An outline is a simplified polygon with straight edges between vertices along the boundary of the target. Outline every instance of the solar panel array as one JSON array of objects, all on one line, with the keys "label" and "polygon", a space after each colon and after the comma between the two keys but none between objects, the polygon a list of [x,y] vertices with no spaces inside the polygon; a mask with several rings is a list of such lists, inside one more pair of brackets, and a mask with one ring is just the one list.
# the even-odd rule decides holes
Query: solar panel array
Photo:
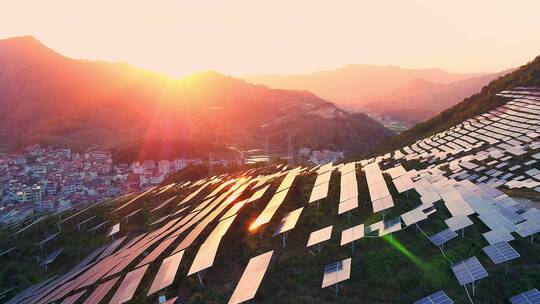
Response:
[{"label": "solar panel array", "polygon": [[[511,188],[522,186],[531,189],[538,186],[540,171],[538,167],[540,140],[540,102],[515,100],[500,108],[462,123],[456,127],[417,142],[400,150],[370,159],[340,165],[328,164],[308,170],[306,174],[318,174],[308,202],[315,202],[328,197],[329,183],[334,169],[340,169],[340,192],[336,207],[338,215],[349,211],[347,220],[354,223],[341,232],[340,245],[346,245],[365,237],[379,237],[400,231],[405,226],[416,224],[419,231],[424,222],[440,221],[440,217],[429,217],[444,208],[453,216],[444,220],[448,228],[428,238],[438,247],[456,237],[456,232],[474,224],[469,215],[477,214],[482,226],[483,236],[491,244],[482,249],[495,264],[514,260],[520,255],[507,243],[517,237],[528,237],[540,232],[540,211],[515,201],[495,188],[501,185]],[[193,183],[170,184],[124,195],[110,203],[121,222],[143,212],[150,212],[152,225],[150,232],[132,236],[125,236],[90,253],[71,271],[19,296],[12,303],[74,302],[86,298],[85,303],[99,302],[110,293],[114,293],[112,303],[122,303],[130,300],[137,291],[147,268],[152,269],[154,274],[143,282],[151,282],[148,295],[155,294],[171,285],[177,275],[181,260],[186,251],[193,251],[188,256],[193,258],[186,274],[200,273],[213,265],[224,236],[244,209],[256,207],[254,202],[261,199],[272,185],[268,182],[284,177],[272,197],[249,228],[264,233],[259,227],[270,223],[278,209],[285,203],[288,192],[295,180],[306,169],[281,167],[250,169],[236,175],[228,174],[201,179]],[[273,250],[250,260],[229,302],[238,303],[253,298],[269,266]],[[359,191],[366,186],[357,183],[357,167],[364,172],[374,212],[385,211],[374,223],[369,217],[369,225],[355,223],[356,217],[349,214],[368,198],[359,197]],[[475,257],[453,264],[451,269],[462,286],[487,276],[487,272]],[[339,283],[350,277],[351,258],[327,265],[321,287]],[[274,235],[285,233],[295,227],[304,207],[289,212],[274,228]],[[306,247],[317,246],[326,241],[338,242],[330,239],[334,225],[310,232]],[[400,216],[395,218],[394,202],[385,180],[389,175],[399,195],[394,198],[414,203],[411,210],[400,211],[408,205],[399,206]],[[93,232],[108,224],[108,220],[88,215],[87,219],[73,224],[78,227],[88,224],[94,226],[88,231]],[[439,291],[414,303],[453,303],[444,292]],[[120,222],[111,227],[107,235],[120,234]],[[414,169],[407,172],[409,161],[414,161]],[[71,221],[83,212],[79,211],[68,217]],[[516,164],[515,156],[525,159]],[[180,203],[170,204],[178,197]],[[32,225],[41,220],[36,216]],[[443,199],[443,205],[433,205]],[[172,244],[178,244],[171,253]]]},{"label": "solar panel array", "polygon": [[351,264],[351,258],[332,263],[325,266],[323,278],[321,287],[324,288],[332,285],[337,284],[350,278]]},{"label": "solar panel array", "polygon": [[520,254],[506,242],[503,241],[498,243],[481,248],[488,256],[492,260],[494,264],[498,264],[515,259],[519,258]]},{"label": "solar panel array", "polygon": [[457,234],[449,228],[444,230],[429,237],[429,239],[434,245],[439,246],[440,246],[454,238],[457,237]]},{"label": "solar panel array", "polygon": [[459,283],[462,286],[473,282],[479,280],[488,276],[488,274],[484,268],[480,263],[476,257],[472,257],[467,259],[454,263],[451,268]]},{"label": "solar panel array", "polygon": [[540,304],[540,291],[537,290],[539,289],[534,288],[518,295],[514,296],[510,298],[510,302],[513,304]]},{"label": "solar panel array", "polygon": [[413,303],[415,304],[452,304],[454,303],[443,291],[439,291],[426,297],[418,300]]},{"label": "solar panel array", "polygon": [[255,257],[250,260],[228,303],[233,304],[240,303],[252,299],[255,295],[262,280],[265,274],[273,254],[273,250]]}]

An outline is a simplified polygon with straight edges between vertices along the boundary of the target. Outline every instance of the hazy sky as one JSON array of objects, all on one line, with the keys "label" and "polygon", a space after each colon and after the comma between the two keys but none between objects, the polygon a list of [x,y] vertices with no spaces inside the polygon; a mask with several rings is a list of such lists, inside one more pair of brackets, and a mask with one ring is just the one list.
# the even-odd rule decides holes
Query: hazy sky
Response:
[{"label": "hazy sky", "polygon": [[48,46],[69,57],[114,61],[123,60],[141,67],[159,71],[175,76],[182,76],[195,71],[210,69],[237,76],[248,73],[273,72],[288,74],[336,68],[351,63],[394,65],[414,68],[425,67],[437,67],[454,72],[483,72],[498,71],[523,64],[540,54],[540,1],[475,0],[451,1],[408,1],[404,0],[388,1],[315,1],[285,1],[227,0],[205,1],[200,0],[184,1],[57,0],[15,1],[0,0],[0,38],[31,34]]}]

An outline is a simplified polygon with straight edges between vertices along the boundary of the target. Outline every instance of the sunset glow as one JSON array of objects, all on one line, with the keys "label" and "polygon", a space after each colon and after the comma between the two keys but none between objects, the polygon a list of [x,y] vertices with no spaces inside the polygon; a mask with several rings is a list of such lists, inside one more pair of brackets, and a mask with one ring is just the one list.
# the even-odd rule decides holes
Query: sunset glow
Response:
[{"label": "sunset glow", "polygon": [[[540,49],[540,40],[528,31],[540,28],[540,19],[537,15],[540,5],[539,1],[522,1],[518,4],[508,1],[457,1],[445,2],[423,1],[344,1],[339,3],[320,1],[257,2],[253,1],[171,1],[149,2],[117,1],[13,1],[0,10],[0,38],[31,34],[50,47],[69,57],[114,61],[122,60],[141,67],[179,77],[196,71],[213,70],[237,76],[252,73],[304,73],[334,68],[353,63],[386,65],[391,64],[412,68],[437,67],[453,72],[495,72],[520,65],[534,57]],[[520,15],[509,22],[508,18]]]}]

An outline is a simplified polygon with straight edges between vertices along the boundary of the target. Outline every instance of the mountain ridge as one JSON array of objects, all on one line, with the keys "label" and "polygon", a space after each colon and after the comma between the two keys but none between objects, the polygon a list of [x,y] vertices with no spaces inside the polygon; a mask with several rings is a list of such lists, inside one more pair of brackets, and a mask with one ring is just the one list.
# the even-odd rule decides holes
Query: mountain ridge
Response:
[{"label": "mountain ridge", "polygon": [[[188,150],[190,142],[199,142],[201,147],[237,143],[251,145],[263,145],[266,138],[273,145],[281,149],[286,147],[284,140],[274,133],[266,133],[259,127],[286,114],[292,116],[298,122],[312,123],[324,119],[317,110],[327,108],[337,116],[329,119],[341,118],[352,122],[352,116],[336,108],[334,104],[307,91],[271,89],[262,85],[253,85],[243,80],[211,71],[201,72],[179,79],[170,78],[158,73],[137,68],[125,63],[110,63],[103,61],[76,60],[63,56],[48,48],[34,38],[26,36],[12,39],[0,40],[0,106],[6,113],[0,120],[0,140],[19,147],[41,141],[82,149],[94,144],[107,149],[115,149],[127,145],[136,150],[136,146],[149,141],[169,142],[183,141]],[[325,147],[315,129],[301,135],[302,124],[283,125],[285,132],[295,134],[298,145],[305,144],[304,138]],[[384,137],[392,134],[379,124],[365,116],[356,117],[354,125],[359,125]],[[330,138],[328,146],[339,147],[345,144],[337,135]],[[356,153],[365,150],[365,145],[379,141],[365,138],[365,143],[352,148]],[[343,132],[352,134],[364,132],[351,127]]]}]

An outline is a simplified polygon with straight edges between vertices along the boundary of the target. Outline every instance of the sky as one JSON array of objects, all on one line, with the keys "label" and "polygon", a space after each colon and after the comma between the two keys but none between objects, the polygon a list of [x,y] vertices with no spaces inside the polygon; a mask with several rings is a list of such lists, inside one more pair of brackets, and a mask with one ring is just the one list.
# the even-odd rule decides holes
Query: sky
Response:
[{"label": "sky", "polygon": [[113,61],[125,61],[140,67],[179,77],[198,71],[213,70],[236,76],[255,73],[293,74],[335,69],[348,64],[396,65],[411,68],[440,68],[452,72],[495,72],[524,64],[540,54],[540,39],[537,32],[540,27],[540,1],[466,0],[441,1],[425,0],[329,1],[307,0],[272,1],[242,0],[210,1],[202,0],[184,1],[90,0],[11,1],[0,0],[0,39],[24,35],[32,35],[51,48],[69,57]]}]

